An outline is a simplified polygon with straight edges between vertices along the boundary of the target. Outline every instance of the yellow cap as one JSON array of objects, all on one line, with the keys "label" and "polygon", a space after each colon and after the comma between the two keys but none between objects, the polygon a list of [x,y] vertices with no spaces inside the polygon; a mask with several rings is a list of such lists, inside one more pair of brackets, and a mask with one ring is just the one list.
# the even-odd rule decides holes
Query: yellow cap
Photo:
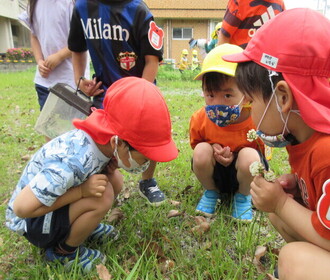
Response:
[{"label": "yellow cap", "polygon": [[193,55],[197,55],[198,54],[197,50],[193,50],[192,53]]},{"label": "yellow cap", "polygon": [[183,49],[182,52],[183,55],[188,54],[188,50],[187,49]]},{"label": "yellow cap", "polygon": [[235,72],[237,67],[237,63],[233,63],[225,61],[222,58],[223,55],[240,53],[244,51],[243,50],[242,48],[236,45],[228,44],[227,43],[216,47],[209,52],[205,58],[202,65],[202,69],[200,73],[193,79],[196,80],[202,80],[204,74],[210,72],[216,72],[231,76],[235,76]]},{"label": "yellow cap", "polygon": [[222,22],[219,22],[215,27],[214,31],[211,33],[211,38],[213,39],[217,39],[218,38],[217,33],[217,32],[222,26]]}]

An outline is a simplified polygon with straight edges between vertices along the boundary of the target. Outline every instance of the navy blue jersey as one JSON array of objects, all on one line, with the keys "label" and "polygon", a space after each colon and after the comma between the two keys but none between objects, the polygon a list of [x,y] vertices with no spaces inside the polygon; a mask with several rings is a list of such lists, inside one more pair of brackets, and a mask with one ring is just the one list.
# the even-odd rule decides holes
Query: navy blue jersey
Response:
[{"label": "navy blue jersey", "polygon": [[76,52],[82,52],[88,49],[91,57],[96,76],[98,81],[102,81],[102,85],[105,90],[114,82],[123,77],[131,76],[142,77],[143,70],[145,65],[145,55],[153,55],[158,57],[160,62],[162,60],[163,34],[163,30],[155,24],[153,16],[145,3],[141,0],[129,0],[115,1],[77,0],[72,18],[68,44],[70,50]]}]

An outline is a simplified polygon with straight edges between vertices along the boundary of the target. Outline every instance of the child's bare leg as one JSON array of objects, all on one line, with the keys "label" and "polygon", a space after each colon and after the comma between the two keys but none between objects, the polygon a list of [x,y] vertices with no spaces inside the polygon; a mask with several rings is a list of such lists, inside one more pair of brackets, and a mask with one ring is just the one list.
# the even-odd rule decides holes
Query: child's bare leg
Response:
[{"label": "child's bare leg", "polygon": [[253,179],[253,178],[249,170],[249,168],[250,164],[256,161],[260,161],[260,158],[258,153],[255,149],[251,148],[242,148],[238,154],[236,162],[237,178],[237,179],[239,183],[239,187],[238,192],[244,195],[249,195],[250,193],[250,185]]},{"label": "child's bare leg", "polygon": [[330,252],[323,249],[311,243],[305,242],[293,242],[284,246],[281,250],[279,256],[279,274],[280,280],[302,279],[307,280],[325,280],[329,279],[330,256]]},{"label": "child's bare leg", "polygon": [[251,148],[244,148],[239,151],[236,162],[235,167],[237,171],[236,175],[239,185],[238,191],[235,194],[233,198],[233,203],[232,216],[237,219],[250,222],[253,218],[252,204],[250,192],[250,185],[253,179],[249,169],[250,164],[255,161],[261,161],[258,153],[255,149]]},{"label": "child's bare leg", "polygon": [[70,205],[69,214],[71,225],[71,230],[69,236],[65,242],[68,245],[72,247],[77,247],[82,244],[95,229],[108,211],[111,207],[113,203],[114,199],[114,192],[111,184],[109,182],[101,198],[97,198],[93,197],[84,198]]},{"label": "child's bare leg", "polygon": [[213,177],[214,167],[215,165],[215,161],[213,153],[213,149],[211,145],[205,142],[204,142],[196,145],[196,146],[193,153],[193,171],[195,174],[197,178],[205,189],[210,190],[216,190],[215,182],[214,182]]},{"label": "child's bare leg", "polygon": [[205,142],[200,143],[195,147],[193,155],[193,170],[197,178],[205,189],[204,193],[197,206],[196,211],[204,215],[209,216],[213,216],[215,212],[217,201],[220,196],[219,192],[216,187],[213,177],[215,162],[213,151],[213,147],[209,144]]}]

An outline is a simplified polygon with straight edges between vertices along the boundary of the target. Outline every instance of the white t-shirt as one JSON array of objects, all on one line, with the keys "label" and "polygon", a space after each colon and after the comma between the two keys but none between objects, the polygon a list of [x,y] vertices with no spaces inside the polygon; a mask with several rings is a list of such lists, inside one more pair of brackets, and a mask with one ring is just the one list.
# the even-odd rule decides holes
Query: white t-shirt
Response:
[{"label": "white t-shirt", "polygon": [[[73,0],[48,0],[46,1],[37,1],[34,13],[33,25],[30,24],[29,13],[25,12],[19,16],[19,19],[26,23],[30,28],[32,34],[38,38],[44,58],[46,58],[50,55],[69,45],[67,44],[70,26],[70,22],[74,5]],[[73,67],[71,58],[67,58],[51,72],[47,78],[42,78],[37,68],[36,72],[34,82],[47,88],[54,85],[59,82],[68,84],[75,89],[76,85],[74,79]],[[89,64],[88,62],[85,77],[90,77]]]}]

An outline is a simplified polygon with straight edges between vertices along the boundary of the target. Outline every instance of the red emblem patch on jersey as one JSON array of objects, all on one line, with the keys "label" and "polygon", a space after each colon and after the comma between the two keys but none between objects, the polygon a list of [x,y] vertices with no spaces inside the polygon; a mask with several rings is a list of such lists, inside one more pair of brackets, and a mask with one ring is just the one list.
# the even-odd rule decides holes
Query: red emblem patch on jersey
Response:
[{"label": "red emblem patch on jersey", "polygon": [[162,48],[163,44],[164,33],[162,29],[158,27],[154,21],[151,21],[149,24],[148,38],[151,45],[154,49],[159,50]]},{"label": "red emblem patch on jersey", "polygon": [[137,57],[135,53],[133,52],[120,52],[118,56],[118,59],[120,63],[120,67],[125,70],[129,71],[131,69],[135,66]]},{"label": "red emblem patch on jersey", "polygon": [[319,219],[324,226],[328,229],[330,229],[330,179],[328,179],[323,185],[323,193],[321,197],[318,202],[317,209],[317,214]]}]

